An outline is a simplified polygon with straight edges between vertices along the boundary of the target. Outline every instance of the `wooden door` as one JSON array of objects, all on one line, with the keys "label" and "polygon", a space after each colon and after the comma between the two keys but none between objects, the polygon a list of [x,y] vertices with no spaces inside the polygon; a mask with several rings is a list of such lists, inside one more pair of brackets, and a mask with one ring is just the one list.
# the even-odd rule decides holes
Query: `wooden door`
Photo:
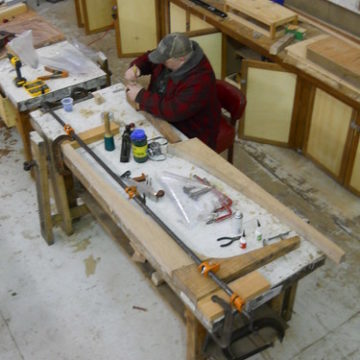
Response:
[{"label": "wooden door", "polygon": [[345,157],[348,155],[346,150],[349,145],[350,128],[350,124],[353,117],[353,109],[348,105],[335,98],[317,87],[315,94],[312,113],[307,133],[304,151],[306,155],[314,160],[318,164],[341,181],[343,174]]},{"label": "wooden door", "polygon": [[222,54],[223,38],[221,32],[219,32],[212,26],[198,17],[192,14],[188,10],[171,3],[169,5],[169,23],[167,27],[170,32],[180,32],[185,33],[193,40],[199,44],[208,58],[214,70],[216,78],[222,78]]},{"label": "wooden door", "polygon": [[84,14],[83,9],[82,0],[75,0],[75,6],[77,21],[79,27],[83,27],[84,25]]},{"label": "wooden door", "polygon": [[139,55],[147,51],[155,48],[160,40],[160,26],[157,20],[159,17],[159,0],[117,0],[117,20],[115,24],[116,28],[116,37],[118,53],[119,57],[129,56],[130,57]]},{"label": "wooden door", "polygon": [[82,2],[84,13],[84,21],[86,34],[89,34],[106,30],[114,27],[114,20],[112,16],[113,14],[113,9],[112,9],[115,4],[115,0],[104,0],[100,1],[96,0],[82,0]]},{"label": "wooden door", "polygon": [[297,77],[295,74],[285,71],[280,65],[252,60],[243,60],[242,65],[242,86],[247,98],[247,105],[245,110],[244,121],[240,123],[239,132],[239,136],[243,138],[255,141],[285,146],[289,145],[291,138],[293,123],[293,109],[296,89]]},{"label": "wooden door", "polygon": [[356,194],[360,196],[360,112],[357,116],[357,121],[353,121],[350,126],[353,133],[353,143],[351,147],[351,152],[349,157],[349,161],[348,168],[345,185],[352,191],[356,193]]}]

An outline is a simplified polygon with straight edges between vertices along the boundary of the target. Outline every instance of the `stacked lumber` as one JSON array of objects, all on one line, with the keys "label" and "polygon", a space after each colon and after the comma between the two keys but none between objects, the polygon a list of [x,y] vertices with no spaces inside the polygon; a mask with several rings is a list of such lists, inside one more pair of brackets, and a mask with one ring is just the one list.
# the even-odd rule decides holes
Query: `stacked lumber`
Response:
[{"label": "stacked lumber", "polygon": [[269,0],[225,0],[226,8],[229,18],[241,24],[251,28],[260,33],[272,39],[274,39],[284,34],[283,26],[290,23],[297,24],[297,14],[292,11]]}]

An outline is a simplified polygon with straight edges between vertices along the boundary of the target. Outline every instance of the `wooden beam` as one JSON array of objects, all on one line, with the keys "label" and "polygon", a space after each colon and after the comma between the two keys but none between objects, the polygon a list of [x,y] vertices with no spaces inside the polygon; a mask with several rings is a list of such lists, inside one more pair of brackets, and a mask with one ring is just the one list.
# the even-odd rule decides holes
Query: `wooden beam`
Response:
[{"label": "wooden beam", "polygon": [[[225,259],[215,259],[207,260],[211,263],[220,263],[220,270],[215,274],[224,281],[228,282],[241,277],[261,267],[293,250],[299,246],[300,242],[300,238],[296,236],[247,253],[246,254]],[[173,277],[176,285],[195,303],[200,299],[218,288],[214,281],[201,275],[197,269],[197,266],[194,264],[175,271]]]},{"label": "wooden beam", "polygon": [[213,174],[241,193],[259,204],[270,213],[277,217],[280,221],[285,223],[300,235],[315,245],[331,259],[338,264],[344,260],[345,251],[313,227],[302,220],[297,215],[237,169],[230,164],[224,161],[222,157],[208,147],[199,140],[195,139],[187,140],[169,147],[169,153],[185,159]]}]

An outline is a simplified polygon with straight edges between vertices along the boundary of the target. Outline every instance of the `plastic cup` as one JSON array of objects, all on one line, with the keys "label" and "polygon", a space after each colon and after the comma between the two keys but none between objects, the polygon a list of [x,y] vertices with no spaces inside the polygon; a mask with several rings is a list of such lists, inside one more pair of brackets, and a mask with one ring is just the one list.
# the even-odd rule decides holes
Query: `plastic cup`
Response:
[{"label": "plastic cup", "polygon": [[65,98],[64,97],[61,101],[62,104],[65,111],[70,112],[73,110],[73,98],[69,97]]}]

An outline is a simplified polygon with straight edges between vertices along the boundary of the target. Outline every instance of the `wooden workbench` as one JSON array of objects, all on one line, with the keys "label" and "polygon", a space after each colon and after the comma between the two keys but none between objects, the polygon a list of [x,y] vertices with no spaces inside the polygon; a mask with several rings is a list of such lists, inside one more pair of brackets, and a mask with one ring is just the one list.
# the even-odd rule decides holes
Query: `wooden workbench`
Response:
[{"label": "wooden workbench", "polygon": [[[154,188],[164,187],[164,177],[165,171],[188,177],[193,173],[205,177],[232,198],[235,206],[242,209],[249,234],[248,248],[245,252],[235,244],[227,248],[219,248],[216,238],[231,233],[231,225],[229,221],[208,225],[198,220],[188,224],[179,213],[171,197],[167,196],[157,202],[147,201],[148,206],[202,259],[213,258],[225,258],[261,248],[261,244],[251,239],[253,231],[252,225],[257,218],[262,220],[265,237],[287,230],[301,237],[300,245],[297,249],[246,275],[231,280],[230,286],[238,290],[244,299],[249,299],[278,286],[285,286],[287,296],[281,295],[278,311],[286,320],[290,319],[297,281],[308,273],[324,263],[324,256],[317,246],[321,248],[335,261],[341,261],[344,252],[268,194],[222,158],[196,139],[186,140],[170,145],[167,160],[158,162],[151,161],[141,164],[135,162],[119,163],[121,137],[118,133],[115,137],[116,150],[111,152],[105,152],[102,136],[90,145],[93,151],[99,155],[116,174],[120,175],[130,169],[134,177],[146,172],[151,178]],[[195,263],[174,241],[165,231],[129,199],[121,187],[107,174],[81,149],[76,149],[68,143],[61,146],[64,161],[66,165],[115,224],[125,233],[136,252],[149,262],[161,278],[165,280],[188,308],[188,359],[199,359],[199,322],[210,332],[223,315],[222,309],[210,301],[214,289],[197,299],[188,283],[187,272]],[[60,173],[52,154],[53,144],[64,131],[51,115],[38,110],[31,113],[32,124],[37,133],[32,133],[32,148],[36,166],[39,209],[42,233],[49,244],[53,241],[52,226],[58,222],[69,235],[72,231],[71,219],[82,213],[72,200],[65,185],[66,177]],[[120,126],[120,135],[126,124],[133,122],[139,127],[144,128],[149,139],[160,134],[146,119],[143,113],[137,112],[127,103],[123,84],[118,84],[96,92],[106,100],[98,105],[93,98],[77,103],[72,113],[66,113],[61,109],[55,111],[65,122],[70,124],[78,135],[101,125],[101,111],[114,112],[114,121]],[[54,190],[58,214],[50,213],[49,182]],[[192,281],[209,281],[190,271]],[[291,306],[285,309],[285,303]],[[48,169],[51,181],[48,180]],[[311,242],[318,243],[315,247]]]},{"label": "wooden workbench", "polygon": [[[108,81],[106,73],[97,65],[89,59],[84,56],[80,51],[67,41],[61,42],[37,49],[36,51],[40,58],[40,65],[35,69],[24,63],[21,69],[22,75],[29,81],[35,80],[37,77],[48,73],[44,69],[44,65],[41,65],[41,57],[49,59],[59,59],[63,56],[73,63],[75,67],[74,71],[70,71],[69,76],[65,78],[47,80],[46,83],[50,89],[49,93],[35,97],[31,97],[23,88],[16,87],[13,80],[16,75],[14,69],[7,58],[0,61],[0,85],[1,91],[10,101],[17,112],[17,119],[16,124],[23,141],[25,161],[31,160],[31,155],[29,137],[29,132],[31,129],[28,117],[28,112],[37,108],[44,102],[55,102],[70,95],[73,89],[80,88],[87,90],[98,89],[107,85]],[[63,61],[64,67],[66,67],[66,61]]]}]

